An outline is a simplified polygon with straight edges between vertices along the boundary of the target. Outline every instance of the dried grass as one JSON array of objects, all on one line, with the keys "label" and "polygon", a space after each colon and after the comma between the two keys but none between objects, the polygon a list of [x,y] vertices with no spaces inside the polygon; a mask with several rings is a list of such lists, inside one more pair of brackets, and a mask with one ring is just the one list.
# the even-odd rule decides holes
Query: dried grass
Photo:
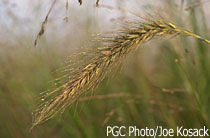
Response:
[{"label": "dried grass", "polygon": [[[36,37],[35,41],[34,42],[34,46],[37,46],[38,42],[38,41],[40,38],[45,32],[46,25],[48,21],[49,16],[51,12],[53,9],[53,8],[55,5],[57,1],[58,0],[54,0],[51,5],[49,10],[46,16],[45,17],[44,21],[42,22],[40,31],[39,32]],[[65,16],[64,21],[68,22],[69,18],[68,17],[69,1],[70,0],[66,0],[66,18]],[[96,7],[100,6],[99,5],[99,0],[96,0]],[[80,4],[81,6],[83,2],[82,0],[78,0],[78,1]]]},{"label": "dried grass", "polygon": [[41,28],[34,42],[34,46],[37,46],[39,38],[45,33],[46,24],[47,24],[49,16],[54,6],[57,1],[58,0],[54,0],[53,3],[52,3],[50,8],[43,22],[42,23]]}]

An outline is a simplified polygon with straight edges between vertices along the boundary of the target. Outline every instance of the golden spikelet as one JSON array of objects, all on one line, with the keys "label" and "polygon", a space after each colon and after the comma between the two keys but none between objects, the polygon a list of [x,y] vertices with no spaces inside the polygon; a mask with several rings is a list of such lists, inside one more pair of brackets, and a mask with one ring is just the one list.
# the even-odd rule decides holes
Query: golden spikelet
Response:
[{"label": "golden spikelet", "polygon": [[[60,83],[62,84],[50,92],[45,95],[42,100],[44,101],[42,105],[36,110],[34,114],[34,118],[32,128],[37,125],[53,117],[57,114],[64,111],[67,107],[73,103],[84,93],[88,90],[95,87],[98,83],[102,81],[108,70],[116,64],[120,63],[127,54],[141,44],[156,38],[162,38],[166,36],[175,35],[182,33],[193,36],[204,41],[208,43],[209,41],[201,38],[194,34],[184,30],[180,29],[173,24],[162,19],[158,20],[153,20],[147,19],[143,22],[139,21],[131,22],[125,22],[125,26],[120,30],[116,31],[116,33],[110,36],[103,36],[98,40],[101,41],[101,47],[96,50],[97,56],[93,57],[88,63],[80,67],[73,72],[72,75],[68,74],[68,73],[64,75],[65,81]],[[72,76],[71,79],[67,77]]]}]

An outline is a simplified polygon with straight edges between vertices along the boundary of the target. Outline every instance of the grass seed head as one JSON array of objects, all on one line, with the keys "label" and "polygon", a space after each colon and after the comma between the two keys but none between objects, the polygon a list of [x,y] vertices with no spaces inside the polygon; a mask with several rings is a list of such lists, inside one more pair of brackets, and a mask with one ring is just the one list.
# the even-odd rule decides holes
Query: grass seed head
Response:
[{"label": "grass seed head", "polygon": [[[97,41],[101,41],[101,45],[96,51],[97,54],[90,59],[88,63],[77,68],[73,71],[67,72],[62,78],[57,80],[62,80],[59,86],[51,91],[43,98],[44,100],[43,104],[36,110],[34,114],[34,118],[32,128],[37,125],[48,120],[53,117],[57,114],[63,112],[68,106],[77,101],[80,96],[84,93],[90,89],[95,87],[99,83],[102,81],[106,74],[111,68],[117,64],[121,63],[126,56],[134,49],[138,46],[153,39],[157,38],[161,38],[172,35],[183,33],[188,34],[181,30],[175,25],[162,19],[158,20],[147,19],[145,22],[138,21],[140,22],[127,22],[125,26],[114,34],[103,35],[99,38],[97,38]],[[89,52],[85,52],[83,53],[89,54]]]}]

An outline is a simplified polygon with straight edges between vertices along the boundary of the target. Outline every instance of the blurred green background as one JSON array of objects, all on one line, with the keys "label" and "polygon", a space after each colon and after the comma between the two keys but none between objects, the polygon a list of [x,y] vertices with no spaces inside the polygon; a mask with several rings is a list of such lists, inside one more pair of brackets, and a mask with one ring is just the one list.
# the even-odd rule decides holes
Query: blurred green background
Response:
[{"label": "blurred green background", "polygon": [[[31,125],[32,117],[31,113],[40,101],[39,97],[39,93],[47,89],[52,85],[49,82],[55,79],[60,73],[56,70],[62,67],[67,56],[71,56],[72,51],[83,45],[93,33],[105,31],[111,28],[113,23],[113,18],[130,18],[130,14],[119,10],[114,10],[99,8],[94,8],[94,1],[85,1],[81,7],[76,1],[70,3],[70,7],[68,12],[69,22],[65,23],[63,19],[65,16],[65,1],[58,2],[50,17],[45,34],[40,40],[37,48],[33,47],[33,42],[36,35],[40,28],[41,22],[50,6],[51,1],[35,1],[19,0],[15,1],[9,0],[2,0],[0,7],[0,25],[1,29],[0,34],[0,138],[61,138],[70,137],[74,138],[81,137],[91,138],[106,137],[106,125],[112,125],[137,126],[138,128],[162,126],[168,128],[175,128],[178,126],[183,126],[187,128],[199,128],[204,126],[209,127],[210,123],[210,50],[209,45],[190,37],[182,36],[174,37],[169,39],[155,40],[139,47],[135,52],[131,53],[124,63],[122,71],[116,74],[108,76],[93,92],[92,99],[88,100],[91,92],[82,98],[70,108],[67,109],[63,114],[44,123],[35,128],[32,132],[28,132]],[[152,12],[156,9],[165,15],[176,24],[204,37],[210,39],[209,13],[210,5],[206,0],[159,0],[155,2],[151,0],[144,0],[140,1],[136,0],[124,1],[119,0],[114,2],[110,0],[109,1],[101,0],[100,3],[110,5],[117,7],[125,7],[141,15]]]}]

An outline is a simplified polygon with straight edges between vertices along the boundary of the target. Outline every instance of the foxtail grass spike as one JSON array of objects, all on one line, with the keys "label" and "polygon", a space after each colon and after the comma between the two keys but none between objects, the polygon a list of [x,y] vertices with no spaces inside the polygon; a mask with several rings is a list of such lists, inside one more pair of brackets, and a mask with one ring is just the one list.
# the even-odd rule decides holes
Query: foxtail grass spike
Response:
[{"label": "foxtail grass spike", "polygon": [[79,97],[87,91],[95,87],[99,83],[101,82],[110,68],[123,61],[124,58],[133,50],[138,46],[153,39],[157,38],[161,38],[169,36],[183,33],[205,41],[205,42],[209,43],[209,41],[202,38],[194,34],[184,30],[179,29],[177,26],[169,22],[162,20],[145,20],[145,22],[125,22],[125,27],[113,34],[101,36],[97,41],[101,41],[100,47],[96,51],[96,56],[92,58],[85,65],[80,67],[70,74],[65,74],[62,83],[53,90],[46,93],[46,96],[42,97],[43,104],[34,112],[32,128],[37,125],[46,121],[52,118],[59,113],[62,113],[68,106],[77,101]]}]

